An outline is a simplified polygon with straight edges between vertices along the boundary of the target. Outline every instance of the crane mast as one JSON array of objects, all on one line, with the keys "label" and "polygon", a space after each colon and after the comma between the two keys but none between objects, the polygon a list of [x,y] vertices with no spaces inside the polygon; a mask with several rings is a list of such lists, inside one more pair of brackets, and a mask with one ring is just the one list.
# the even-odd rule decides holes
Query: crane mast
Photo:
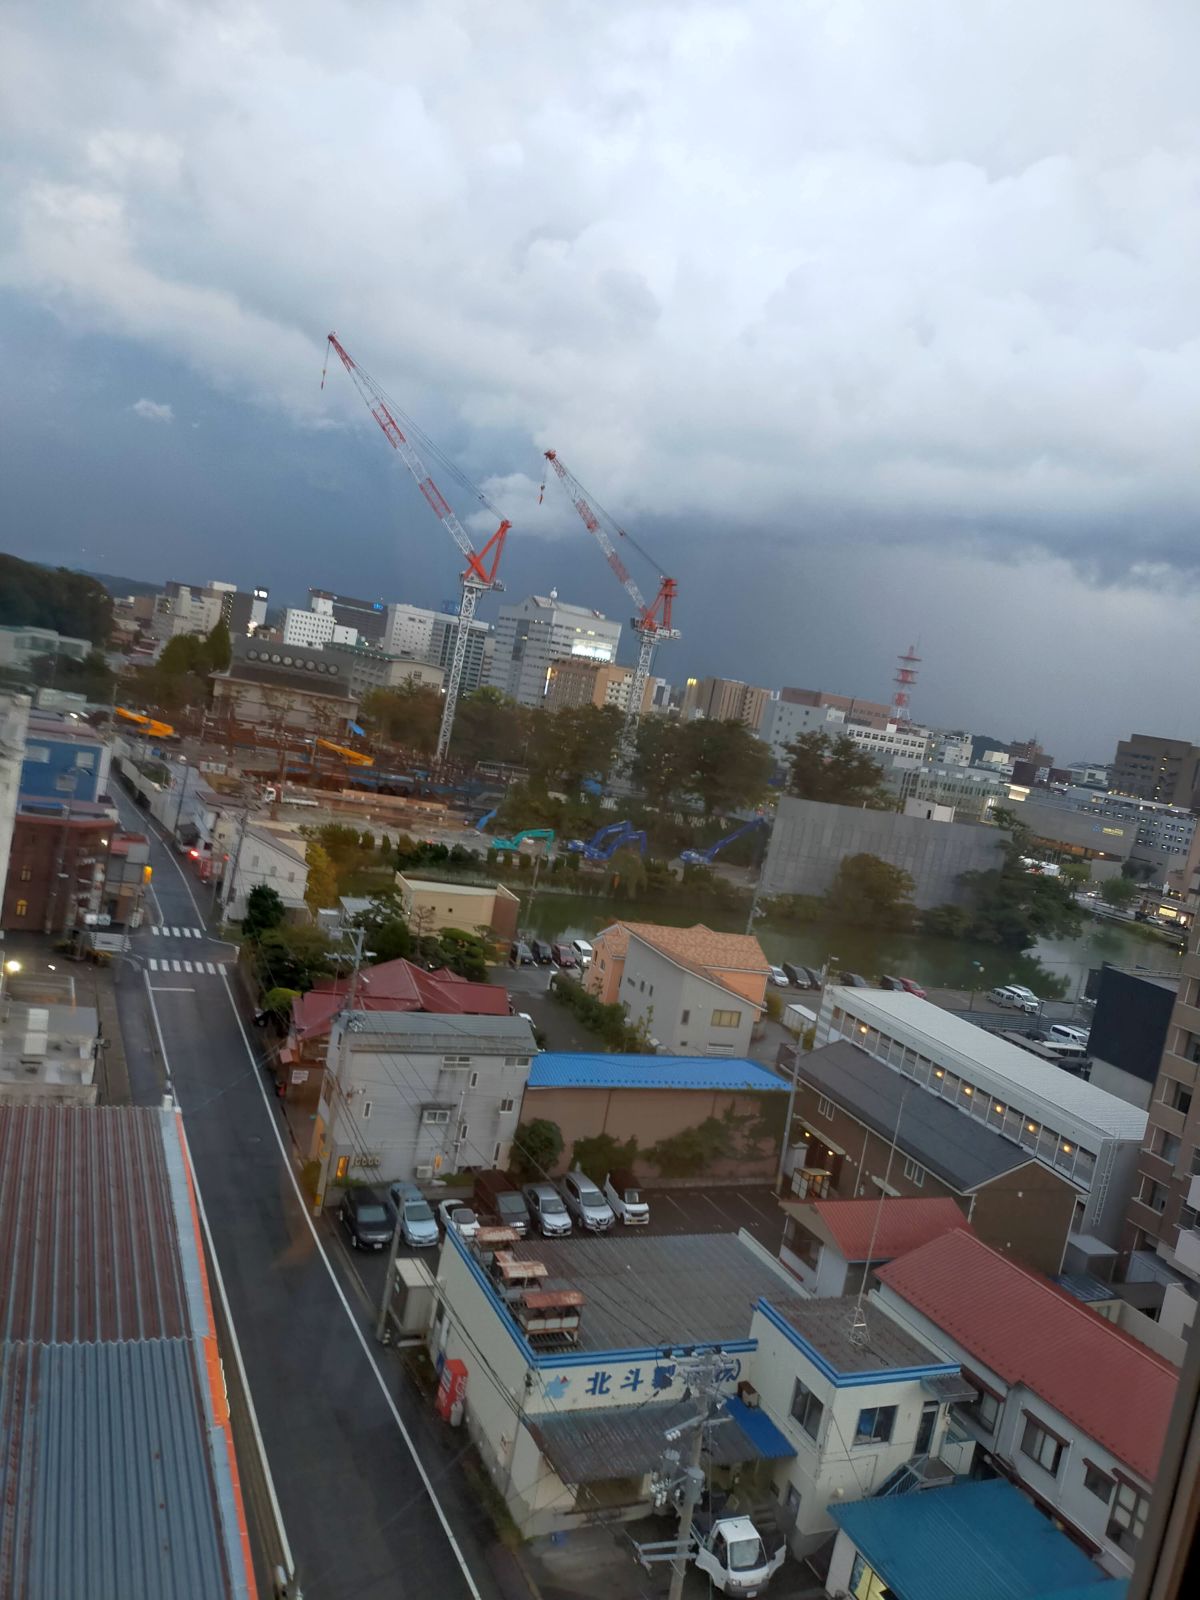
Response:
[{"label": "crane mast", "polygon": [[339,357],[376,422],[413,477],[425,499],[466,559],[466,566],[460,575],[461,598],[444,692],[445,697],[434,761],[443,763],[448,753],[470,630],[480,595],[503,587],[496,574],[511,522],[504,518],[482,549],[477,552],[463,525],[441,493],[409,436],[403,430],[379,385],[352,358],[332,331],[328,336],[328,344]]},{"label": "crane mast", "polygon": [[[621,558],[604,523],[612,520],[591,501],[582,486],[553,450],[546,450],[545,458],[562,482],[577,513],[599,544],[611,568],[638,609],[630,621],[639,641],[638,658],[629,687],[629,695],[620,746],[622,764],[627,767],[632,762],[638,722],[655,650],[660,641],[680,639],[681,635],[672,625],[672,611],[677,592],[676,580],[662,575],[654,602],[648,603]],[[618,537],[628,537],[614,522]]]}]

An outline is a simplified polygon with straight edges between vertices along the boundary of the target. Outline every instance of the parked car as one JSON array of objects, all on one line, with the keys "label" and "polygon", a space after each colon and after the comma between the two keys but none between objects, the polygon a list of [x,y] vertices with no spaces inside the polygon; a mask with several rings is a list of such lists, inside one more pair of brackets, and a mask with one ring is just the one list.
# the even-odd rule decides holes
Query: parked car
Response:
[{"label": "parked car", "polygon": [[1086,1045],[1089,1039],[1089,1030],[1071,1024],[1052,1024],[1049,1030],[1049,1038]]},{"label": "parked car", "polygon": [[529,1232],[530,1220],[525,1201],[516,1183],[505,1172],[489,1171],[476,1174],[473,1201],[477,1214],[494,1218],[497,1224],[508,1227],[523,1237]]},{"label": "parked car", "polygon": [[563,969],[570,970],[577,968],[578,962],[574,950],[568,943],[551,943],[551,954],[554,964]]},{"label": "parked car", "polygon": [[339,1205],[339,1218],[349,1237],[352,1247],[356,1249],[382,1249],[391,1243],[394,1224],[388,1206],[372,1188],[352,1188],[345,1192]]},{"label": "parked car", "polygon": [[773,985],[779,987],[788,987],[790,981],[785,971],[779,966],[772,965],[769,970],[769,982]]},{"label": "parked car", "polygon": [[1040,1011],[1042,1002],[1030,989],[1021,985],[1008,985],[1010,997],[1007,1004],[1016,1009],[1031,1013],[1036,1013]]},{"label": "parked car", "polygon": [[910,979],[889,975],[882,975],[879,980],[879,987],[885,990],[904,993],[909,993],[919,998],[926,998],[926,991]]},{"label": "parked car", "polygon": [[459,1200],[445,1199],[438,1205],[438,1215],[447,1234],[453,1229],[464,1239],[473,1239],[478,1232],[480,1224],[478,1218],[472,1209]]},{"label": "parked car", "polygon": [[551,965],[553,960],[551,943],[536,939],[531,942],[531,949],[535,964],[542,965]]},{"label": "parked car", "polygon": [[562,1236],[572,1232],[571,1217],[558,1190],[551,1183],[528,1183],[521,1191],[526,1203],[530,1217],[544,1237]]},{"label": "parked car", "polygon": [[581,1171],[577,1169],[565,1175],[560,1181],[559,1187],[568,1211],[582,1229],[592,1232],[604,1232],[611,1228],[615,1220],[613,1211],[596,1184]]},{"label": "parked car", "polygon": [[639,1189],[632,1184],[630,1173],[619,1172],[607,1174],[602,1191],[613,1212],[623,1225],[641,1226],[648,1225],[650,1218],[649,1204],[642,1198]]},{"label": "parked car", "polygon": [[403,1241],[411,1247],[420,1248],[435,1246],[439,1243],[440,1236],[437,1221],[431,1208],[419,1189],[413,1184],[401,1181],[391,1184],[388,1194],[400,1220],[400,1230]]},{"label": "parked car", "polygon": [[898,980],[904,991],[912,994],[919,998],[927,998],[927,991],[912,979],[901,976]]},{"label": "parked car", "polygon": [[528,944],[518,940],[511,943],[509,960],[510,964],[516,966],[535,965],[533,953]]},{"label": "parked car", "polygon": [[791,985],[802,990],[808,990],[820,987],[820,980],[816,978],[811,970],[801,965],[784,961],[781,966]]},{"label": "parked car", "polygon": [[879,977],[878,982],[878,986],[882,989],[887,991],[904,992],[903,986],[899,978],[884,974]]},{"label": "parked car", "polygon": [[989,999],[998,1006],[1006,1007],[1011,1005],[1014,997],[1012,987],[1007,985],[1001,985],[993,988],[989,994]]},{"label": "parked car", "polygon": [[872,986],[867,979],[860,974],[847,970],[841,970],[838,975],[838,982],[844,986],[868,988]]},{"label": "parked car", "polygon": [[572,941],[571,947],[575,955],[577,964],[585,969],[591,962],[594,954],[592,945],[586,939],[578,938]]}]

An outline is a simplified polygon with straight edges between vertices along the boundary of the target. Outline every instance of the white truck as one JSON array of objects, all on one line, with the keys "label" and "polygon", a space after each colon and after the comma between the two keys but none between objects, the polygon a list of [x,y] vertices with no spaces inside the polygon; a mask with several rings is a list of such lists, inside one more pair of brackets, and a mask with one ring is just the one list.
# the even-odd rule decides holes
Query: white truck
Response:
[{"label": "white truck", "polygon": [[[736,1600],[753,1600],[765,1591],[771,1578],[785,1560],[787,1549],[785,1542],[769,1555],[762,1537],[752,1519],[743,1515],[710,1515],[697,1510],[687,1557],[709,1578],[714,1589]],[[634,1545],[639,1561],[649,1571],[653,1564],[673,1561],[677,1552],[677,1540]]]},{"label": "white truck", "polygon": [[619,1172],[607,1174],[602,1187],[604,1195],[616,1218],[624,1225],[640,1226],[649,1224],[650,1210],[648,1203],[641,1198],[639,1189],[633,1184],[631,1174]]}]

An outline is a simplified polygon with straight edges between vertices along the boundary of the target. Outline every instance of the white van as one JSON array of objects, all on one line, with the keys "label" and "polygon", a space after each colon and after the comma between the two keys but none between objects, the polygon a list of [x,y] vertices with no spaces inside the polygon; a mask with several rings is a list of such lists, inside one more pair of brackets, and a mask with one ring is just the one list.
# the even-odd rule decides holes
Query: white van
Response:
[{"label": "white van", "polygon": [[1086,1046],[1089,1036],[1088,1030],[1073,1025],[1063,1024],[1052,1024],[1048,1031],[1051,1040],[1059,1040]]},{"label": "white van", "polygon": [[587,939],[577,938],[571,941],[571,947],[581,968],[586,968],[591,964],[593,957],[593,947]]}]

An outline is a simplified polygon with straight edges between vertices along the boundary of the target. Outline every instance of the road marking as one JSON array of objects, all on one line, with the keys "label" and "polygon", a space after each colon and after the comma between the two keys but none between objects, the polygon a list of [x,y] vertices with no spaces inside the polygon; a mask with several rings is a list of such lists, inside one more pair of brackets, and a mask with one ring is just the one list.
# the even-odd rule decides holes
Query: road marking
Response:
[{"label": "road marking", "polygon": [[152,992],[189,993],[196,993],[194,986],[177,986],[157,985],[153,987]]},{"label": "road marking", "polygon": [[172,962],[173,971],[178,974],[181,970],[181,962],[177,959]]},{"label": "road marking", "polygon": [[161,927],[157,924],[151,924],[151,932],[155,935],[159,935],[161,932]]},{"label": "road marking", "polygon": [[156,958],[147,958],[147,965],[150,971],[158,971],[158,963]]},{"label": "road marking", "polygon": [[207,971],[212,975],[219,975],[220,972],[220,968],[212,962],[207,962]]},{"label": "road marking", "polygon": [[188,960],[184,960],[182,964],[185,972],[190,973],[193,971],[192,963]]},{"label": "road marking", "polygon": [[280,1155],[302,1214],[343,1309],[374,1374],[384,1399],[419,1475],[472,1596],[477,1600],[483,1599],[429,1476],[401,1416],[382,1372],[349,1303],[312,1218],[310,1205],[305,1202],[281,1136],[271,1102],[267,1094],[255,1055],[235,1006],[227,975],[223,972],[222,979],[235,1023],[243,1041]]},{"label": "road marking", "polygon": [[195,936],[195,930],[190,927],[183,927],[182,932],[183,936],[191,938]]}]

